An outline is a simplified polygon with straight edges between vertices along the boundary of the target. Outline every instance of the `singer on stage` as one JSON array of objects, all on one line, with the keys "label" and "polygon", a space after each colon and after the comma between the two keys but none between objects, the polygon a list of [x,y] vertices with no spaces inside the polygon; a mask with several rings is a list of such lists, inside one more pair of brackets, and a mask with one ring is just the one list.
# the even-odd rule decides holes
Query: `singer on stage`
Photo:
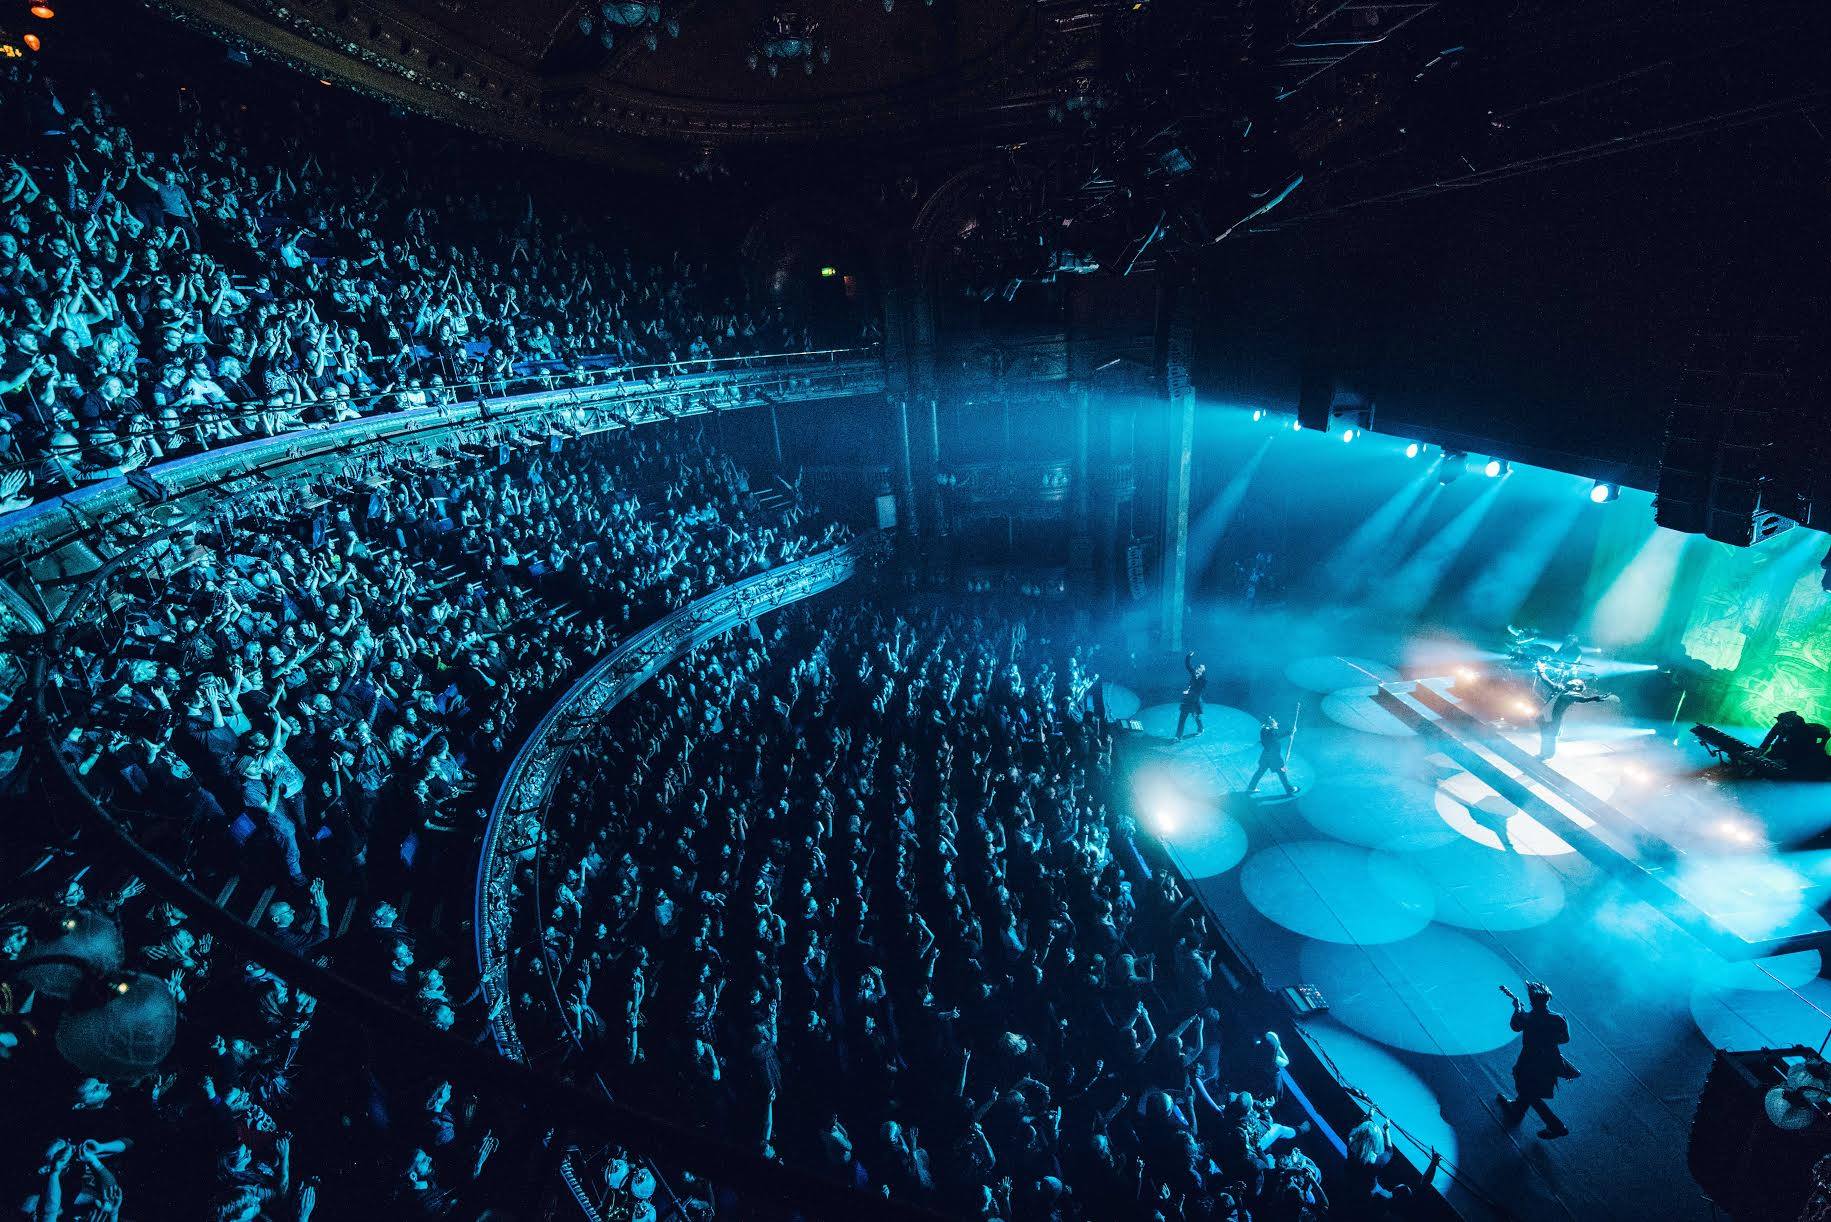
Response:
[{"label": "singer on stage", "polygon": [[1527,984],[1528,1005],[1522,1006],[1517,997],[1502,985],[1502,990],[1515,1006],[1510,1021],[1511,1029],[1521,1034],[1520,1051],[1512,1071],[1516,1087],[1516,1097],[1498,1094],[1495,1099],[1509,1128],[1518,1124],[1530,1108],[1546,1123],[1538,1136],[1548,1140],[1565,1137],[1570,1131],[1548,1105],[1561,1078],[1575,1077],[1576,1071],[1568,1066],[1561,1049],[1571,1039],[1566,1018],[1550,1009],[1551,991],[1546,985],[1535,981]]},{"label": "singer on stage", "polygon": [[1194,652],[1190,650],[1185,657],[1185,665],[1189,678],[1188,683],[1182,694],[1175,734],[1176,741],[1182,741],[1187,721],[1193,717],[1196,735],[1203,733],[1203,698],[1206,682],[1206,664],[1196,664]]}]

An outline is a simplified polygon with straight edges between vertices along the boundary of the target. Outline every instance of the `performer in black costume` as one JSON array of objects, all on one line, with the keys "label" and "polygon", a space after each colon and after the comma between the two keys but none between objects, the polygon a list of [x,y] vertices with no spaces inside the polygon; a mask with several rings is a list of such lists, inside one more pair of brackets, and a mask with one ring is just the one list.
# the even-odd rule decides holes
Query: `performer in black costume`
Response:
[{"label": "performer in black costume", "polygon": [[1826,742],[1831,733],[1826,726],[1806,721],[1798,712],[1789,710],[1778,714],[1774,723],[1758,748],[1795,775],[1810,778],[1822,777],[1831,769],[1826,753]]},{"label": "performer in black costume", "polygon": [[1281,728],[1275,718],[1267,717],[1262,721],[1259,732],[1261,751],[1258,765],[1246,789],[1249,795],[1255,792],[1259,783],[1268,772],[1275,773],[1283,785],[1287,795],[1295,795],[1300,789],[1293,784],[1288,774],[1282,743],[1291,737],[1294,731]]},{"label": "performer in black costume", "polygon": [[1206,689],[1205,664],[1196,664],[1194,652],[1190,650],[1185,657],[1185,667],[1189,676],[1189,682],[1182,694],[1175,736],[1176,741],[1183,740],[1185,725],[1190,718],[1194,719],[1197,736],[1204,730],[1202,699]]},{"label": "performer in black costume", "polygon": [[1537,758],[1548,761],[1555,755],[1563,718],[1571,705],[1615,699],[1614,695],[1591,691],[1581,679],[1571,679],[1546,700],[1538,715],[1541,743]]},{"label": "performer in black costume", "polygon": [[1496,1101],[1509,1127],[1518,1124],[1528,1109],[1536,1111],[1546,1126],[1538,1135],[1547,1140],[1563,1137],[1570,1131],[1548,1105],[1560,1079],[1576,1077],[1576,1070],[1568,1067],[1560,1048],[1570,1040],[1569,1025],[1563,1016],[1549,1009],[1551,990],[1540,982],[1527,983],[1529,1006],[1523,1007],[1511,991],[1501,987],[1515,1007],[1509,1025],[1522,1036],[1520,1051],[1513,1069],[1516,1097],[1497,1094]]}]

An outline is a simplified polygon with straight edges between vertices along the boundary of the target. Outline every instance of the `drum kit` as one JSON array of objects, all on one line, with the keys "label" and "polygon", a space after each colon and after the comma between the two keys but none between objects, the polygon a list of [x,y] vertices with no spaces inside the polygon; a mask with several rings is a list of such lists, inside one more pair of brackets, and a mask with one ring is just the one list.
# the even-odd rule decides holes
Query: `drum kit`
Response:
[{"label": "drum kit", "polygon": [[1790,1066],[1783,1084],[1771,1088],[1764,1097],[1764,1109],[1770,1122],[1778,1128],[1788,1131],[1802,1131],[1825,1123],[1831,1116],[1831,1065],[1821,1057],[1808,1057]]},{"label": "drum kit", "polygon": [[1523,629],[1508,625],[1508,642],[1504,664],[1530,682],[1536,695],[1544,701],[1577,683],[1586,685],[1594,681],[1596,674],[1584,666],[1581,650],[1574,637],[1556,639],[1543,637],[1534,629]]}]

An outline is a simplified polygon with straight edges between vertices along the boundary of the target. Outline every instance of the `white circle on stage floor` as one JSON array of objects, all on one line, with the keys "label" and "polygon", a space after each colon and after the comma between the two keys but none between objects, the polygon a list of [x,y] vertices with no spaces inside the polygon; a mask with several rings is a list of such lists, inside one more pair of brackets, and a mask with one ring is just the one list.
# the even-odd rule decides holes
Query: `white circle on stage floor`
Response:
[{"label": "white circle on stage floor", "polygon": [[[1258,752],[1203,750],[1198,738],[1164,750],[1159,757],[1161,774],[1189,799],[1201,803],[1218,805],[1232,799],[1247,800],[1246,787],[1257,768]],[[1294,785],[1306,790],[1314,780],[1314,771],[1302,755],[1294,753],[1287,760],[1287,771]],[[1277,777],[1269,773],[1260,781],[1258,801],[1287,800]]]},{"label": "white circle on stage floor", "polygon": [[1756,960],[1726,961],[1713,954],[1708,955],[1699,971],[1706,986],[1722,990],[1768,991],[1803,987],[1819,975],[1823,966],[1822,953],[1814,949]]},{"label": "white circle on stage floor", "polygon": [[1345,688],[1366,686],[1396,680],[1399,673],[1391,667],[1370,659],[1341,655],[1328,655],[1298,659],[1285,668],[1285,676],[1293,684],[1308,691],[1319,693],[1334,692]]},{"label": "white circle on stage floor", "polygon": [[1240,883],[1247,900],[1267,919],[1310,939],[1363,945],[1398,941],[1412,937],[1429,924],[1435,911],[1434,895],[1428,881],[1395,857],[1336,842],[1302,841],[1272,845],[1250,857],[1242,868]]},{"label": "white circle on stage floor", "polygon": [[1357,1033],[1386,1046],[1424,1054],[1459,1056],[1489,1052],[1516,1039],[1506,1020],[1506,1007],[1496,988],[1504,984],[1518,992],[1523,988],[1519,973],[1500,956],[1463,932],[1433,925],[1410,939],[1369,948],[1313,940],[1302,947],[1299,960],[1302,979],[1323,982],[1331,1017]]},{"label": "white circle on stage floor", "polygon": [[1369,733],[1397,737],[1416,736],[1416,730],[1376,700],[1377,686],[1366,685],[1337,690],[1324,696],[1320,704],[1324,715],[1343,727]]},{"label": "white circle on stage floor", "polygon": [[1818,1048],[1831,1024],[1831,982],[1821,978],[1807,981],[1793,989],[1728,989],[1702,985],[1692,991],[1691,1014],[1700,1032],[1714,1047],[1730,1049],[1762,1047],[1781,1048],[1797,1045]]},{"label": "white circle on stage floor", "polygon": [[1106,715],[1111,720],[1127,720],[1137,715],[1141,707],[1141,699],[1133,689],[1116,683],[1106,683],[1105,688]]},{"label": "white circle on stage floor", "polygon": [[[1589,742],[1561,740],[1556,755],[1547,765],[1584,790],[1605,802],[1613,800],[1618,791],[1623,791],[1627,768],[1632,766],[1632,761],[1608,750],[1606,745]],[[1515,734],[1514,741],[1528,750],[1536,751],[1536,735],[1529,737]],[[1637,787],[1645,793],[1645,785]],[[1624,798],[1631,796],[1624,791]]]},{"label": "white circle on stage floor", "polygon": [[[1242,710],[1222,705],[1206,704],[1203,711],[1203,732],[1194,735],[1194,720],[1190,717],[1185,728],[1186,738],[1173,749],[1182,752],[1198,753],[1214,752],[1233,753],[1258,749],[1259,719]],[[1154,705],[1140,711],[1137,715],[1145,734],[1173,742],[1180,714],[1180,704],[1173,702]]]},{"label": "white circle on stage floor", "polygon": [[1537,856],[1498,853],[1470,839],[1452,836],[1450,843],[1406,856],[1406,862],[1432,884],[1437,899],[1436,921],[1475,931],[1499,932],[1520,930],[1542,925],[1554,919],[1565,907],[1566,891],[1561,875]]},{"label": "white circle on stage floor", "polygon": [[1300,812],[1317,830],[1342,841],[1375,849],[1407,853],[1448,844],[1459,837],[1437,814],[1433,787],[1407,778],[1371,772],[1359,772],[1323,778],[1301,796]]},{"label": "white circle on stage floor", "polygon": [[1462,772],[1440,781],[1435,792],[1435,808],[1445,824],[1465,837],[1492,850],[1529,856],[1560,856],[1574,852],[1572,846],[1532,816],[1520,810],[1471,773]]},{"label": "white circle on stage floor", "polygon": [[1247,832],[1240,822],[1219,809],[1199,809],[1185,813],[1176,827],[1165,829],[1161,834],[1164,843],[1186,876],[1194,882],[1219,876],[1234,868],[1244,859],[1249,845]]},{"label": "white circle on stage floor", "polygon": [[[1455,1166],[1460,1143],[1454,1128],[1443,1114],[1437,1094],[1427,1082],[1389,1050],[1357,1034],[1326,1016],[1305,1021],[1303,1026],[1312,1043],[1318,1045],[1343,1081],[1373,1100],[1405,1133],[1400,1142],[1415,1140],[1443,1157],[1444,1164]],[[1422,1165],[1429,1155],[1408,1144],[1402,1147]]]}]

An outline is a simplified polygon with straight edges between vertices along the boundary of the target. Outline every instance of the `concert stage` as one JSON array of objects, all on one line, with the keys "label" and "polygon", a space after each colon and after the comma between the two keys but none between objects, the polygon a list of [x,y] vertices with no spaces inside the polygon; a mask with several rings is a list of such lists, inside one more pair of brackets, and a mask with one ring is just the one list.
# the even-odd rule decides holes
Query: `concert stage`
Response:
[{"label": "concert stage", "polygon": [[[1182,670],[1174,657],[1124,677],[1142,697],[1130,776],[1140,822],[1163,839],[1202,901],[1270,986],[1315,985],[1329,1006],[1299,1025],[1342,1077],[1392,1114],[1414,1164],[1442,1156],[1438,1185],[1466,1217],[1704,1219],[1711,1215],[1685,1167],[1686,1139],[1713,1047],[1819,1046],[1831,1031],[1831,983],[1819,975],[1831,896],[1831,785],[1719,780],[1684,722],[1631,703],[1582,705],[1569,716],[1555,761],[1540,765],[1536,728],[1498,726],[1467,711],[1494,708],[1483,689],[1500,683],[1493,640],[1471,640],[1332,609],[1311,614],[1215,605],[1192,610],[1189,639],[1210,669],[1208,728],[1200,737],[1172,743]],[[1520,992],[1527,978],[1548,982],[1574,1033],[1568,1057],[1584,1071],[1553,1103],[1575,1134],[1556,1143],[1539,1140],[1536,1120],[1508,1131],[1494,1106],[1518,1048],[1498,985]],[[1268,712],[1287,724],[1298,718],[1290,773],[1303,792],[1288,799],[1270,777],[1253,799],[1239,793],[1258,760],[1257,717]]]}]

